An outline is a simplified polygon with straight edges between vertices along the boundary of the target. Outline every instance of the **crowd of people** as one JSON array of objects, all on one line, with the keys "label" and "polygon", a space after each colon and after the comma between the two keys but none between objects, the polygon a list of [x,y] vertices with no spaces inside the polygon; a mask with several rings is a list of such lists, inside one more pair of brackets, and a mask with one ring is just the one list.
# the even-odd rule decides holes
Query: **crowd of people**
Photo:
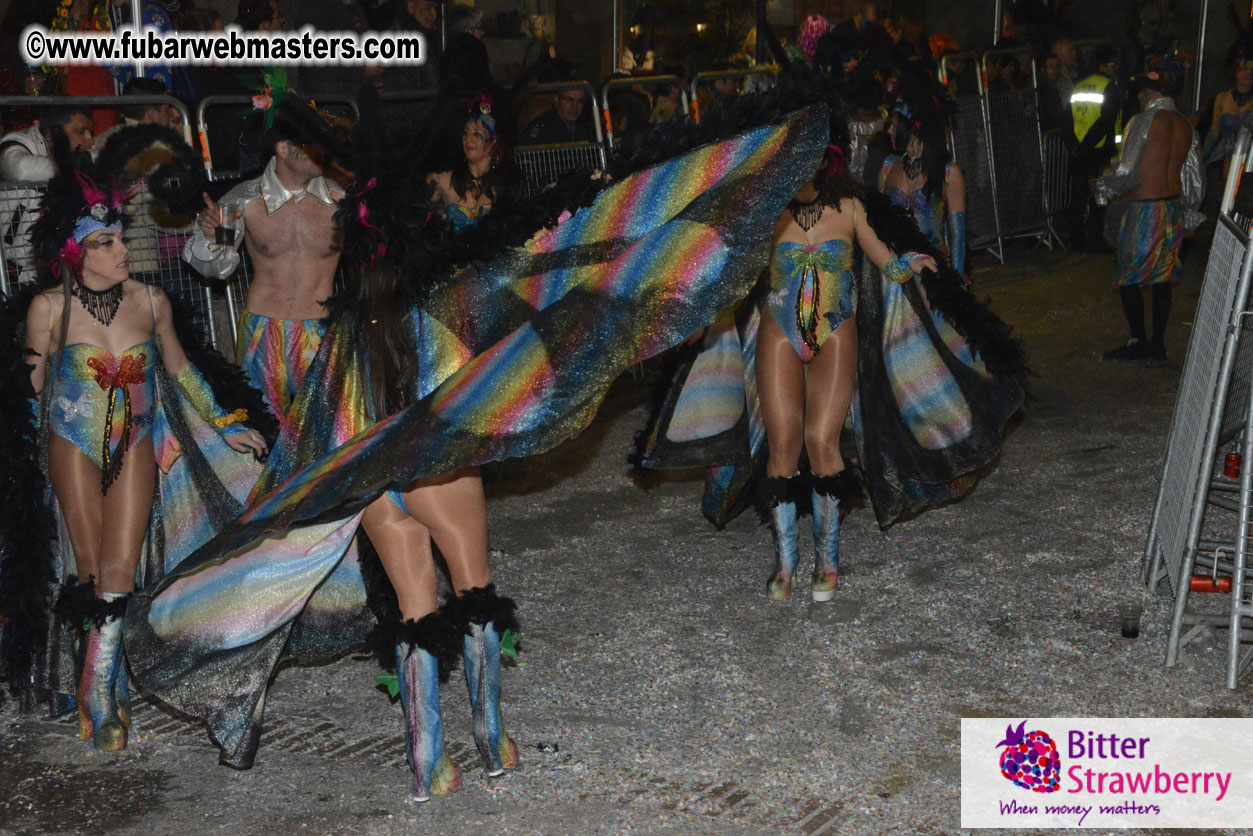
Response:
[{"label": "crowd of people", "polygon": [[[127,746],[132,686],[206,722],[226,764],[249,767],[259,744],[266,685],[285,658],[323,659],[375,635],[395,669],[416,802],[457,789],[462,776],[444,748],[439,683],[463,661],[480,761],[491,777],[519,763],[500,714],[501,663],[516,641],[516,604],[493,587],[481,463],[543,452],[587,425],[611,381],[628,366],[679,345],[678,370],[637,451],[641,467],[709,467],[704,513],[722,525],[756,496],[774,535],[767,598],[787,599],[799,582],[798,515],[812,508],[814,560],[808,594],[821,603],[837,595],[841,520],[865,489],[880,526],[964,496],[999,453],[1004,426],[1024,401],[1024,350],[968,289],[965,176],[945,142],[952,101],[934,62],[954,46],[862,3],[845,22],[809,16],[787,40],[764,28],[756,35],[774,65],[774,85],[762,90],[732,72],[746,59],[730,56],[694,107],[700,121],[681,118],[692,68],[666,68],[664,51],[639,83],[627,72],[609,109],[619,150],[606,170],[573,173],[534,195],[523,189],[510,146],[595,141],[588,87],[570,83],[534,101],[494,78],[477,11],[450,8],[438,61],[394,77],[374,67],[323,67],[286,78],[270,73],[245,145],[260,166],[214,197],[197,176],[203,159],[182,141],[182,111],[154,97],[207,79],[127,78],[120,123],[65,105],[0,139],[0,179],[47,182],[21,229],[37,255],[26,289],[0,306],[0,342],[14,357],[1,411],[5,438],[22,440],[0,535],[4,675],[22,700],[78,712],[80,737],[107,751]],[[1116,268],[1133,340],[1110,359],[1158,358],[1184,233],[1198,223],[1201,144],[1171,98],[1182,71],[1169,55],[1139,68],[1142,111],[1130,119],[1110,52],[1095,51],[1096,76],[1074,78],[1067,101],[1076,203],[1126,197]],[[211,281],[231,280],[245,255],[253,266],[232,365],[202,348],[150,271],[132,230],[163,212],[183,262]],[[303,4],[315,26],[330,30],[379,25],[435,32],[441,10],[428,0],[408,0],[373,22],[353,3]],[[65,28],[102,27],[122,5],[63,0]],[[1225,136],[1250,99],[1244,63],[1213,118]],[[320,92],[354,96],[361,112],[351,132],[310,104]],[[580,75],[547,45],[524,80],[573,83]],[[275,0],[241,0],[238,19],[254,30],[284,28]],[[398,123],[384,95],[400,87],[433,95],[410,102],[420,121]],[[1140,286],[1154,287],[1153,336],[1146,336]],[[104,79],[52,73],[62,93]],[[1074,52],[1053,43],[1059,91]],[[447,567],[452,595],[439,600],[435,551]],[[857,466],[846,460],[840,435],[851,418]]]}]

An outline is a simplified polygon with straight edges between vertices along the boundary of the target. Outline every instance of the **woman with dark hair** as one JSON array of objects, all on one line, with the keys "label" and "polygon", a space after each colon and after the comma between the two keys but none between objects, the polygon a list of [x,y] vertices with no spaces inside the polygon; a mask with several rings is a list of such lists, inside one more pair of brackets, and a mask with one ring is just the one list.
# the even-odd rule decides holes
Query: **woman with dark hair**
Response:
[{"label": "woman with dark hair", "polygon": [[460,143],[463,152],[450,170],[428,174],[427,181],[434,186],[436,202],[443,206],[445,221],[455,230],[474,224],[480,216],[489,211],[508,175],[509,157],[497,132],[490,99],[479,95],[467,103],[467,118],[462,128]]},{"label": "woman with dark hair", "polygon": [[1218,94],[1214,102],[1212,122],[1200,156],[1205,166],[1222,162],[1222,175],[1226,176],[1229,159],[1235,148],[1236,139],[1242,119],[1253,111],[1253,45],[1247,38],[1233,47],[1226,71],[1230,87]]},{"label": "woman with dark hair", "polygon": [[803,185],[775,225],[770,271],[770,290],[763,307],[757,339],[756,379],[769,454],[759,490],[769,512],[777,565],[766,586],[770,599],[788,599],[798,558],[796,523],[802,447],[809,459],[814,517],[815,565],[810,593],[816,602],[834,598],[837,580],[840,502],[857,484],[840,454],[840,435],[851,405],[857,370],[857,327],[853,315],[855,293],[852,262],[855,244],[892,281],[902,282],[925,269],[936,268],[933,258],[915,253],[895,256],[867,223],[866,211],[844,167],[842,148],[832,145],[813,181]]},{"label": "woman with dark hair", "polygon": [[885,193],[892,203],[909,211],[919,228],[948,259],[954,269],[965,276],[966,256],[966,200],[964,176],[948,150],[944,137],[944,118],[936,105],[910,105],[900,102],[893,111],[888,129],[894,153],[885,159],[879,177],[879,190]]},{"label": "woman with dark hair", "polygon": [[[170,301],[161,290],[130,278],[129,254],[122,235],[122,205],[133,191],[120,186],[117,147],[126,147],[136,134],[143,140],[130,147],[139,152],[163,142],[168,151],[180,142],[167,128],[125,128],[101,153],[102,163],[92,171],[77,170],[62,156],[61,172],[49,185],[31,236],[37,253],[51,268],[45,289],[31,297],[25,315],[24,344],[34,362],[30,370],[53,505],[69,538],[55,549],[66,585],[56,606],[72,630],[89,621],[76,693],[81,739],[93,739],[96,749],[124,749],[129,727],[127,675],[122,657],[121,617],[138,580],[164,570],[191,547],[180,544],[177,502],[167,489],[187,477],[171,469],[194,448],[198,469],[211,455],[182,410],[185,403],[235,452],[262,455],[267,447],[261,434],[242,425],[247,412],[222,410],[208,381],[190,361],[176,330]],[[5,562],[3,580],[18,583],[16,557]],[[47,682],[52,695],[68,692]],[[12,586],[2,598],[12,601]],[[224,490],[218,500],[231,503]],[[38,525],[33,518],[17,524]],[[209,476],[203,468],[193,478]],[[205,505],[197,513],[212,515]]]},{"label": "woman with dark hair", "polygon": [[[515,626],[513,601],[495,594],[489,563],[486,500],[478,467],[471,465],[388,492],[367,507],[361,520],[397,598],[400,621],[394,648],[399,690],[405,711],[409,761],[414,773],[412,798],[422,803],[433,794],[447,794],[461,787],[461,769],[444,753],[438,684],[453,664],[449,648],[462,650],[474,719],[474,738],[487,775],[492,778],[518,765],[518,748],[503,730],[499,705],[501,643],[507,630]],[[374,259],[358,270],[342,317],[345,335],[355,344],[364,380],[365,403],[360,406],[367,423],[377,423],[429,394],[462,357],[459,344],[437,334],[439,326],[419,307],[396,304],[403,296],[397,285],[408,277],[383,259]],[[427,175],[434,192],[434,206],[443,206],[445,223],[452,232],[476,224],[497,199],[503,155],[487,98],[471,99],[461,138],[463,156],[451,170]],[[456,597],[439,607],[432,540],[444,558]]]}]

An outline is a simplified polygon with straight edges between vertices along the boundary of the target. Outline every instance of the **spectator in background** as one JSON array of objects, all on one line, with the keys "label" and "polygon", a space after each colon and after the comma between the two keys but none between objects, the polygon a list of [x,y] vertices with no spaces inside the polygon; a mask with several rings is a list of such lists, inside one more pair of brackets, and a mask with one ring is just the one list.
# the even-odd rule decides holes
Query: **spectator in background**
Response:
[{"label": "spectator in background", "polygon": [[887,39],[887,34],[879,23],[880,17],[878,3],[873,0],[865,0],[858,7],[854,14],[837,25],[833,31],[836,38],[842,43],[849,43],[853,41],[874,42]]},{"label": "spectator in background", "polygon": [[481,12],[466,6],[456,6],[448,12],[446,19],[446,45],[440,60],[439,73],[440,82],[444,87],[461,91],[486,93],[498,106],[504,99],[499,94],[483,39],[485,34]]},{"label": "spectator in background", "polygon": [[[636,88],[614,87],[609,94],[609,111],[612,121],[611,129],[614,140],[628,140],[647,129],[651,105],[646,95]],[[620,73],[614,77],[630,77],[624,73]]]},{"label": "spectator in background", "polygon": [[[702,117],[707,114],[712,117],[716,113],[723,112],[734,105],[741,95],[742,76],[715,78],[711,84],[713,96],[707,101],[701,101]],[[730,61],[721,60],[714,63],[713,70],[717,72],[728,72],[741,69]]]},{"label": "spectator in background", "polygon": [[[183,116],[173,104],[157,103],[127,103],[123,102],[118,106],[123,119],[123,123],[95,137],[92,150],[99,152],[115,132],[124,126],[142,124],[158,124],[181,131],[183,126]],[[123,89],[123,96],[157,96],[168,95],[168,90],[160,80],[143,77],[137,77],[128,81]]]},{"label": "spectator in background", "polygon": [[[256,172],[263,162],[253,147],[253,139],[263,131],[260,115],[249,104],[231,109],[220,106],[209,109],[206,125],[200,126],[207,136],[214,169],[248,175]],[[204,96],[229,96],[252,95],[261,91],[261,66],[232,65],[202,67],[201,83]],[[245,32],[273,32],[282,30],[286,22],[279,12],[277,0],[239,0],[234,23]]]},{"label": "spectator in background", "polygon": [[[355,0],[303,0],[296,8],[296,12],[289,24],[296,30],[310,25],[317,30],[331,32],[364,32],[367,28],[365,12]],[[341,96],[354,100],[366,78],[362,64],[327,64],[303,64],[300,69],[300,89],[302,93],[316,99],[320,96]]]},{"label": "spectator in background", "polygon": [[93,137],[91,116],[86,108],[68,105],[41,109],[38,120],[27,129],[11,132],[0,139],[0,179],[13,181],[41,182],[51,179],[56,170],[51,151],[54,140],[54,131],[61,131],[68,142],[71,152],[87,152],[91,150]]},{"label": "spectator in background", "polygon": [[524,132],[524,142],[529,145],[537,145],[595,141],[595,132],[589,109],[589,95],[586,89],[574,88],[561,91],[553,96],[553,107],[538,117]]},{"label": "spectator in background", "polygon": [[[92,141],[92,123],[90,113],[85,107],[71,106],[40,108],[38,120],[27,129],[12,132],[0,138],[0,180],[12,181],[43,182],[51,179],[56,173],[52,152],[55,132],[62,131],[72,153],[89,153]],[[31,250],[30,228],[37,217],[41,194],[32,188],[24,196],[4,201],[0,206],[0,239],[8,262],[3,268],[19,282],[34,281],[37,277]]]},{"label": "spectator in background", "polygon": [[1062,38],[1053,42],[1051,49],[1051,55],[1057,59],[1059,75],[1056,84],[1056,88],[1063,106],[1068,108],[1073,89],[1078,80],[1078,63],[1077,56],[1073,43],[1068,39]]},{"label": "spectator in background", "polygon": [[1040,74],[1038,80],[1038,92],[1039,114],[1042,132],[1064,128],[1065,124],[1065,107],[1069,105],[1068,98],[1064,101],[1059,92],[1060,62],[1056,55],[1050,54],[1044,58],[1040,66]]},{"label": "spectator in background", "polygon": [[[653,124],[661,123],[682,115],[682,89],[680,81],[669,81],[657,85],[654,94],[654,103],[652,111],[649,117],[649,122]],[[663,74],[678,74],[677,70]]]},{"label": "spectator in background", "polygon": [[[148,62],[144,66],[144,76],[161,82],[165,88],[182,100],[188,102],[199,101],[199,91],[190,66]],[[174,31],[174,26],[169,16],[161,5],[151,0],[145,0],[141,4],[141,21],[145,29],[151,28],[161,33],[170,33]],[[114,29],[119,29],[131,25],[133,14],[131,10],[131,0],[112,0],[111,15]],[[125,86],[134,76],[133,66],[129,64],[119,64],[110,69],[119,85]]]},{"label": "spectator in background", "polygon": [[[386,67],[382,74],[382,88],[387,93],[436,93],[440,85],[439,66],[441,54],[440,34],[438,25],[439,5],[432,0],[406,0],[398,6],[388,31],[399,34],[418,33],[424,37],[428,58],[421,66],[405,65],[393,65]],[[418,101],[387,102],[385,113],[394,130],[405,124],[411,125],[425,121],[429,107]]]}]

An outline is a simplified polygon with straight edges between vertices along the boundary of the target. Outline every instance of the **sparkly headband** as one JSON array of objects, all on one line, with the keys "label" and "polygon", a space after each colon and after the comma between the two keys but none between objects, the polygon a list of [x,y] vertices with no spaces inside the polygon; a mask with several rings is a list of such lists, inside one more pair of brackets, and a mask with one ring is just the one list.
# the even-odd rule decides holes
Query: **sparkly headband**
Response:
[{"label": "sparkly headband", "polygon": [[109,221],[110,208],[101,202],[92,206],[88,214],[76,219],[71,238],[74,242],[80,242],[89,235],[101,229],[107,229],[120,234],[123,228],[119,220]]},{"label": "sparkly headband", "polygon": [[471,117],[471,121],[477,121],[483,124],[487,127],[491,134],[496,135],[496,124],[494,119],[491,114],[491,102],[485,97],[477,101],[477,114]]}]

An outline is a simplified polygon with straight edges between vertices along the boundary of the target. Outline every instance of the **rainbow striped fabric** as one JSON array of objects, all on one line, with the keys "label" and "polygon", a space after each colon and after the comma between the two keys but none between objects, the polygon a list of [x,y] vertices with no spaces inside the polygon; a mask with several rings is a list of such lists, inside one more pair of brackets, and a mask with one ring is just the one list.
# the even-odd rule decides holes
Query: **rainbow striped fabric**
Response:
[{"label": "rainbow striped fabric", "polygon": [[[331,326],[293,404],[290,423],[301,431],[281,438],[249,506],[235,522],[187,560],[127,617],[132,671],[147,690],[180,709],[204,718],[232,764],[247,766],[256,750],[265,685],[281,657],[301,641],[304,652],[326,655],[359,639],[360,580],[344,564],[339,532],[355,525],[354,515],[382,491],[465,466],[543,452],[582,430],[591,420],[611,383],[628,367],[682,341],[748,293],[766,259],[775,219],[803,181],[811,177],[826,146],[827,110],[817,106],[660,164],[607,187],[592,205],[480,269],[471,268],[433,294],[423,312],[419,351],[427,397],[376,425],[368,421],[363,377],[345,319]],[[315,604],[326,616],[309,618]]]}]

